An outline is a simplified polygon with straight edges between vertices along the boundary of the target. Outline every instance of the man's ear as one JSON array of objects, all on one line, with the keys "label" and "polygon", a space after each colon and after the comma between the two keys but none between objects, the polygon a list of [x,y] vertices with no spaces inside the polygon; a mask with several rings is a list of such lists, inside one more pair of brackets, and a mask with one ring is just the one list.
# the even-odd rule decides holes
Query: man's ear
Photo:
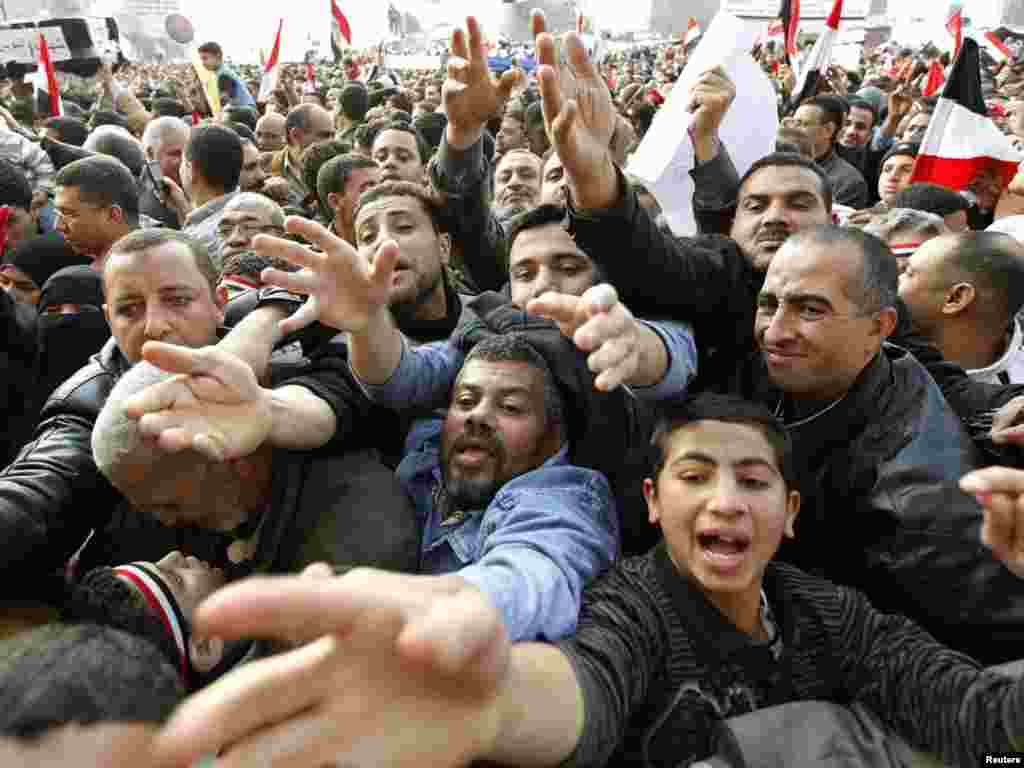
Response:
[{"label": "man's ear", "polygon": [[895,331],[898,320],[897,310],[893,307],[888,307],[880,311],[878,318],[878,329],[879,333],[883,339],[890,337]]},{"label": "man's ear", "polygon": [[944,301],[941,310],[942,314],[947,315],[956,315],[966,310],[977,297],[977,292],[975,288],[972,284],[964,282],[960,282],[950,288]]},{"label": "man's ear", "polygon": [[786,509],[786,517],[784,531],[784,535],[788,538],[795,538],[795,522],[799,514],[801,503],[801,498],[799,492],[795,491],[790,491],[787,496]]},{"label": "man's ear", "polygon": [[648,517],[650,525],[657,525],[660,521],[660,509],[654,480],[650,478],[645,478],[643,485],[643,491],[649,514]]},{"label": "man's ear", "polygon": [[446,233],[439,235],[439,243],[441,263],[447,267],[450,263],[452,244],[452,239],[450,235]]},{"label": "man's ear", "polygon": [[224,653],[224,641],[216,637],[206,637],[190,634],[189,641],[189,651],[192,669],[202,674],[212,671],[222,660]]},{"label": "man's ear", "polygon": [[329,208],[333,211],[337,211],[339,207],[338,203],[339,201],[339,197],[338,193],[331,192],[327,196],[326,200]]}]

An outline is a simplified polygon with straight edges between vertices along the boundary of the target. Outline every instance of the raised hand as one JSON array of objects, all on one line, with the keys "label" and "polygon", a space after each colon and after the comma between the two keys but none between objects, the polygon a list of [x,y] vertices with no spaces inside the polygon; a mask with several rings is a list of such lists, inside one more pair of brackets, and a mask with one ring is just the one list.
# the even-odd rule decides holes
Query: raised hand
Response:
[{"label": "raised hand", "polygon": [[271,407],[250,366],[229,352],[213,347],[194,349],[158,342],[147,342],[143,347],[143,358],[161,369],[181,375],[147,388],[126,402],[126,414],[137,420],[143,434],[155,439],[163,450],[172,453],[192,448],[213,461],[233,460],[250,454],[265,442],[272,428]]},{"label": "raised hand", "polygon": [[608,88],[595,65],[590,60],[578,35],[573,32],[565,34],[562,45],[566,55],[567,71],[560,71],[554,38],[545,31],[545,23],[542,14],[535,14],[533,18],[545,128],[563,164],[575,205],[585,209],[609,208],[618,198],[618,177],[611,158],[609,145],[614,132],[616,111]]},{"label": "raised hand", "polygon": [[581,296],[549,292],[529,302],[527,312],[549,318],[558,324],[563,335],[573,340],[578,349],[588,354],[588,368],[596,374],[595,387],[602,391],[610,391],[621,384],[629,382],[638,372],[640,364],[640,333],[637,321],[625,305],[620,302],[616,291],[611,285],[603,284],[590,288]]},{"label": "raised hand", "polygon": [[722,66],[704,72],[691,88],[689,110],[695,116],[691,134],[698,162],[706,162],[714,158],[717,151],[718,132],[723,119],[736,96],[736,87]]},{"label": "raised hand", "polygon": [[496,84],[491,77],[481,29],[475,17],[467,17],[465,30],[457,29],[452,33],[451,50],[454,58],[448,62],[447,79],[442,88],[442,97],[448,120],[446,135],[447,143],[457,149],[465,149],[480,139],[485,124],[493,117],[501,113],[513,89],[521,81],[521,73],[514,68],[504,73]]},{"label": "raised hand", "polygon": [[1024,470],[995,466],[970,472],[961,479],[960,486],[964,492],[972,494],[984,508],[984,521],[982,529],[982,540],[992,551],[1018,577],[1024,578]]},{"label": "raised hand", "polygon": [[359,568],[339,578],[292,577],[247,580],[227,587],[210,597],[195,613],[195,630],[224,638],[255,636],[293,641],[300,632],[309,644],[289,652],[244,665],[185,701],[156,740],[158,756],[173,765],[190,765],[203,754],[218,753],[224,765],[300,765],[451,766],[468,764],[496,735],[498,719],[494,702],[508,664],[509,644],[499,615],[486,597],[459,577],[411,576]]},{"label": "raised hand", "polygon": [[292,215],[286,221],[286,230],[317,246],[322,252],[316,252],[298,243],[267,235],[258,235],[253,242],[255,250],[263,256],[287,261],[301,268],[298,272],[290,273],[271,268],[263,271],[262,278],[265,283],[311,297],[296,313],[281,322],[280,329],[286,334],[299,330],[315,321],[344,331],[361,332],[367,329],[374,318],[386,311],[395,264],[399,253],[397,244],[391,240],[383,242],[370,263],[350,245],[316,222]]}]

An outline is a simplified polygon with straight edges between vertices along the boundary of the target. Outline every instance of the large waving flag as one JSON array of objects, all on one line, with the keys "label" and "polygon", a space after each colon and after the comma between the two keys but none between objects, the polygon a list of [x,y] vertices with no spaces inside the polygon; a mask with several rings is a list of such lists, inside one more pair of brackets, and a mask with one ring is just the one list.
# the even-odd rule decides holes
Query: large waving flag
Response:
[{"label": "large waving flag", "polygon": [[843,0],[834,0],[834,4],[824,30],[817,40],[801,71],[793,90],[789,103],[790,109],[795,110],[803,101],[816,95],[819,82],[827,78],[828,70],[831,62],[832,50],[837,35],[842,12]]},{"label": "large waving flag", "polygon": [[1024,158],[988,116],[981,87],[979,47],[975,40],[968,36],[963,39],[960,55],[954,64],[923,139],[912,178],[912,182],[930,182],[958,191],[965,189],[981,171],[993,171],[1000,175],[1004,189],[1016,173],[1018,165]]},{"label": "large waving flag", "polygon": [[44,35],[40,32],[38,36],[38,67],[35,77],[35,84],[39,97],[38,101],[42,101],[48,109],[51,116],[63,116],[63,107],[59,87],[47,42]]},{"label": "large waving flag", "polygon": [[280,19],[277,31],[274,44],[269,57],[263,64],[263,73],[260,86],[258,100],[263,101],[269,99],[272,93],[277,89],[280,72],[279,60],[283,19]]},{"label": "large waving flag", "polygon": [[349,21],[338,5],[336,0],[330,0],[331,22],[331,42],[332,50],[335,60],[339,61],[345,48],[351,46],[352,35]]}]

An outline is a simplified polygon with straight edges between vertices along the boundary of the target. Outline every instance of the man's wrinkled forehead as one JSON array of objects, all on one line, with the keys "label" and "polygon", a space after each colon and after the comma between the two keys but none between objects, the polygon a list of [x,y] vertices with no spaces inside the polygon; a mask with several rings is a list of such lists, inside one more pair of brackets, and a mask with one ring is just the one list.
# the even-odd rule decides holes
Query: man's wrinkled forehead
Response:
[{"label": "man's wrinkled forehead", "polygon": [[510,261],[517,262],[529,259],[545,261],[561,256],[572,255],[590,262],[590,257],[580,249],[572,237],[560,223],[551,223],[520,231],[510,249]]},{"label": "man's wrinkled forehead", "polygon": [[530,167],[539,172],[541,165],[540,158],[536,155],[529,151],[523,150],[512,150],[504,155],[498,165],[495,173],[499,173],[506,168],[515,168]]},{"label": "man's wrinkled forehead", "polygon": [[821,178],[810,169],[795,165],[789,166],[768,166],[760,169],[746,179],[740,188],[738,198],[740,203],[748,197],[781,198],[793,198],[801,196],[813,197],[824,208],[824,201],[821,190]]},{"label": "man's wrinkled forehead", "polygon": [[356,217],[356,227],[369,221],[392,216],[407,215],[419,222],[430,218],[424,207],[423,203],[418,199],[410,195],[395,195],[382,197],[361,206]]},{"label": "man's wrinkled forehead", "polygon": [[164,292],[178,290],[200,290],[209,285],[200,272],[190,251],[183,245],[168,252],[166,246],[134,252],[112,252],[108,257],[104,266],[103,277],[104,293],[109,301],[127,293]]}]

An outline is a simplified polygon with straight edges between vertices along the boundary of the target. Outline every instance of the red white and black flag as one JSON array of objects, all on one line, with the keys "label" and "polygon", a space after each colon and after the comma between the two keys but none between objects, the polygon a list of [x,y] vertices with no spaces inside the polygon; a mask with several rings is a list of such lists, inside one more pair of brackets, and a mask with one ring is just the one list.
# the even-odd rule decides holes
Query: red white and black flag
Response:
[{"label": "red white and black flag", "polygon": [[331,41],[332,51],[336,62],[341,60],[343,52],[345,48],[351,46],[351,29],[347,18],[338,5],[336,0],[330,0],[331,20]]},{"label": "red white and black flag", "polygon": [[980,172],[993,171],[1000,177],[1004,189],[1016,173],[1018,165],[1024,158],[988,116],[981,85],[979,47],[975,40],[968,36],[963,38],[960,55],[955,62],[922,141],[912,177],[912,182],[931,182],[956,191],[966,189]]},{"label": "red white and black flag", "polygon": [[797,55],[797,37],[800,21],[800,0],[782,0],[779,14],[779,18],[782,24],[784,35],[784,48],[787,62],[791,62],[791,58]]},{"label": "red white and black flag", "polygon": [[834,0],[834,4],[824,30],[817,40],[810,54],[805,61],[792,93],[789,104],[791,110],[795,110],[803,101],[816,95],[819,82],[827,78],[831,59],[833,46],[836,38],[842,13],[843,0]]},{"label": "red white and black flag", "polygon": [[922,90],[922,97],[927,98],[932,96],[939,92],[945,82],[945,75],[944,70],[939,60],[935,59],[930,63],[927,81]]},{"label": "red white and black flag", "polygon": [[63,116],[63,110],[60,92],[48,45],[44,35],[39,31],[37,44],[38,50],[38,67],[35,77],[35,83],[39,113],[43,113],[47,109],[50,116]]},{"label": "red white and black flag", "polygon": [[954,5],[947,16],[946,27],[954,40],[954,48],[952,56],[955,59],[959,54],[962,47],[963,37],[963,16],[961,7]]}]

